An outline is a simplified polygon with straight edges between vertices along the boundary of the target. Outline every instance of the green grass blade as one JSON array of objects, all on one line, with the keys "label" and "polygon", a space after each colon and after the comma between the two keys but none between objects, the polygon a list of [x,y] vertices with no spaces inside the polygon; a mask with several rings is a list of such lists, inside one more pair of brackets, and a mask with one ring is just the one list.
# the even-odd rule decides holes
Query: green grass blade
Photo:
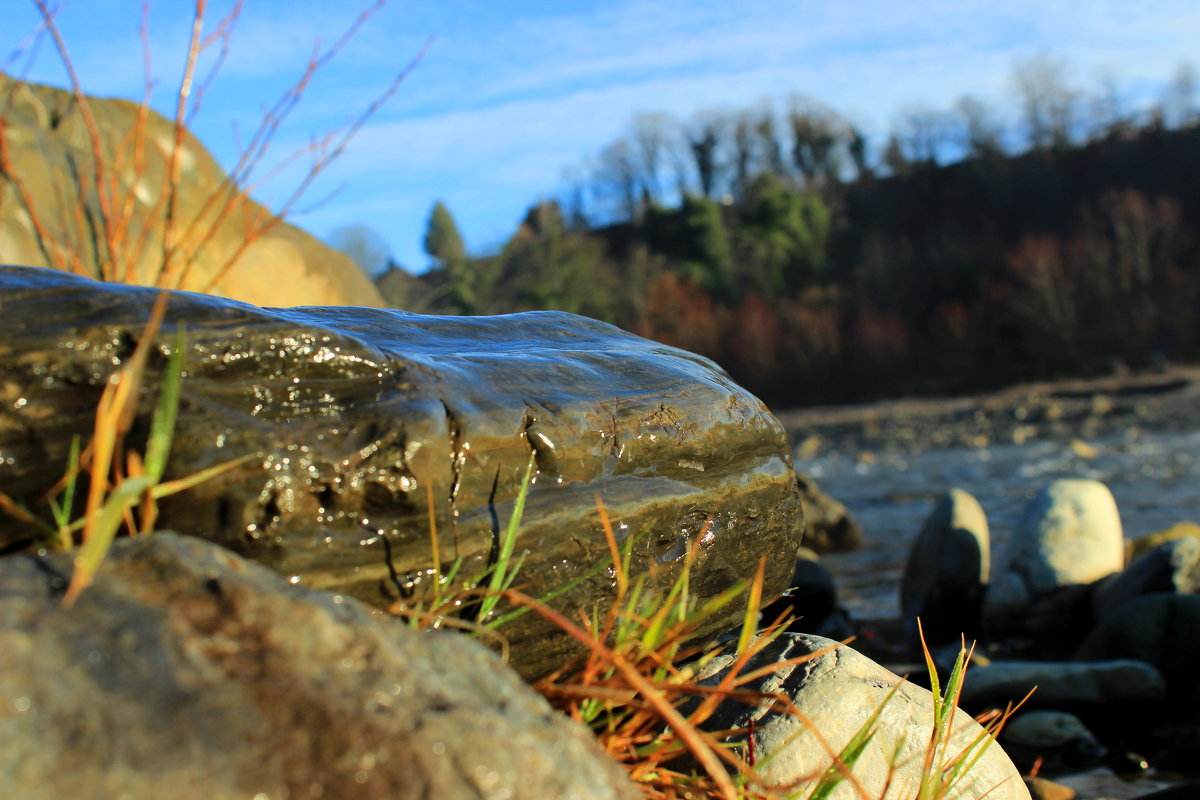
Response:
[{"label": "green grass blade", "polygon": [[74,572],[63,603],[69,606],[89,584],[109,550],[119,527],[123,521],[125,512],[139,503],[142,495],[153,483],[145,475],[127,479],[112,491],[98,512],[96,524],[80,548],[74,563]]},{"label": "green grass blade", "polygon": [[161,478],[165,469],[175,429],[181,393],[185,342],[185,334],[182,324],[176,332],[171,355],[162,377],[162,383],[157,404],[152,416],[144,461],[145,473],[152,483],[157,483]]},{"label": "green grass blade", "polygon": [[515,547],[521,519],[535,468],[535,457],[531,452],[520,490],[517,495],[513,510],[502,540],[497,560],[491,572],[488,588],[488,595],[482,600],[478,619],[482,622],[492,613],[499,601],[499,594],[502,590]]},{"label": "green grass blade", "polygon": [[[852,771],[855,765],[864,752],[877,731],[877,723],[884,709],[893,698],[903,683],[901,680],[895,684],[866,721],[839,753],[838,760],[848,771]],[[846,777],[836,761],[828,769],[817,786],[810,795],[810,800],[826,800]]]},{"label": "green grass blade", "polygon": [[62,532],[67,530],[70,525],[75,494],[78,483],[78,469],[81,446],[79,435],[74,435],[72,439],[68,455],[67,478],[64,488],[61,504],[52,501],[51,506],[52,513],[59,532],[59,544],[66,549],[70,549],[71,541],[69,536],[63,536]]}]

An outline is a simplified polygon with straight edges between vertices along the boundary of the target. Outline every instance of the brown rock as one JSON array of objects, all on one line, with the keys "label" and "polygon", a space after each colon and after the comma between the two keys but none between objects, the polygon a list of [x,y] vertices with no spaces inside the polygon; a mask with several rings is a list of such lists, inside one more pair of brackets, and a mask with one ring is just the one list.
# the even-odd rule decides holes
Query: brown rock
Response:
[{"label": "brown rock", "polygon": [[[182,230],[201,217],[200,231],[216,223],[181,288],[212,293],[265,306],[344,305],[383,306],[383,299],[370,280],[349,258],[292,225],[280,221],[237,256],[250,226],[271,213],[252,200],[217,222],[213,211],[202,211],[209,198],[224,193],[227,176],[202,144],[186,133],[181,153],[182,175],[176,200],[176,217]],[[88,227],[77,221],[78,192],[75,176],[83,176],[86,185],[94,168],[91,147],[82,116],[69,92],[31,83],[20,83],[15,92],[15,102],[6,115],[5,136],[14,173],[32,197],[36,215],[48,229],[51,250],[61,250],[64,242],[83,258],[82,268],[90,274],[99,274]],[[89,98],[110,173],[120,164],[121,196],[134,198],[129,226],[140,237],[147,220],[151,220],[147,247],[127,282],[154,284],[162,253],[164,199],[162,194],[170,145],[174,138],[173,123],[152,111],[145,122],[145,170],[134,176],[131,132],[135,130],[138,106],[125,100]],[[7,211],[21,207],[13,181],[0,182],[0,251],[0,261],[35,266],[54,266],[42,251],[27,214]],[[100,219],[95,190],[88,193],[87,212],[93,221]],[[0,73],[0,97],[8,97],[14,80]],[[217,279],[217,273],[236,255],[236,260],[226,276]]]},{"label": "brown rock", "polygon": [[[148,384],[153,387],[176,326],[187,325],[186,379],[167,478],[182,476],[249,452],[256,460],[163,504],[160,525],[207,538],[262,562],[304,585],[343,592],[379,605],[426,588],[431,567],[430,510],[438,526],[442,568],[462,558],[461,576],[477,575],[487,567],[533,454],[537,468],[515,552],[525,556],[517,584],[540,597],[588,571],[609,555],[595,505],[599,495],[607,506],[620,540],[635,536],[634,571],[653,571],[660,587],[673,580],[692,542],[701,542],[690,589],[701,601],[754,574],[760,557],[767,558],[765,597],[785,589],[802,529],[800,501],[785,434],[766,408],[706,359],[636,337],[602,323],[554,311],[480,318],[429,317],[375,309],[261,309],[208,296],[174,294]],[[18,499],[33,503],[62,475],[72,435],[88,435],[105,378],[131,353],[156,291],[98,283],[50,270],[0,268],[0,312],[6,324],[0,343],[0,487]],[[505,630],[515,643],[514,660],[527,675],[558,666],[570,641],[530,615]],[[599,574],[556,601],[563,607],[589,609],[611,596],[611,579]],[[0,515],[0,545],[14,548],[27,533],[8,516]],[[741,611],[732,607],[712,628],[737,620]],[[134,433],[145,436],[145,415]],[[155,398],[143,397],[143,416]]]}]

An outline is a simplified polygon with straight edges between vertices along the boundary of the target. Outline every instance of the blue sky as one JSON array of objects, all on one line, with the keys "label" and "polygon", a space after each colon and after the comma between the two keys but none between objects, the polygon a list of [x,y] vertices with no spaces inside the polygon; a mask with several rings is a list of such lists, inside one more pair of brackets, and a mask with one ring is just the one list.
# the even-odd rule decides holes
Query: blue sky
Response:
[{"label": "blue sky", "polygon": [[[1110,74],[1131,106],[1157,98],[1179,63],[1194,59],[1200,35],[1200,4],[1193,0],[1053,2],[1042,0],[957,0],[816,2],[811,0],[613,0],[607,3],[536,0],[389,0],[334,62],[321,71],[277,139],[273,153],[280,157],[346,122],[378,96],[431,36],[434,43],[402,87],[306,196],[309,201],[332,198],[290,220],[323,238],[341,225],[366,224],[385,236],[397,260],[415,272],[428,266],[420,245],[430,208],[440,198],[454,212],[471,251],[484,252],[509,237],[529,204],[560,189],[563,175],[624,133],[634,113],[661,111],[685,119],[697,111],[746,108],[759,101],[806,95],[838,109],[880,142],[902,107],[949,108],[960,95],[971,92],[1007,114],[1014,108],[1011,72],[1017,59],[1041,52],[1064,57],[1081,89],[1094,92],[1101,75]],[[370,2],[337,4],[322,0],[246,0],[222,70],[192,127],[224,165],[235,161],[239,140],[301,72],[316,42],[329,45]],[[58,22],[87,92],[140,99],[143,81],[137,0],[61,0]],[[190,0],[151,0],[150,25],[156,109],[170,113],[192,17]],[[1,0],[0,69],[20,74],[26,63],[7,56],[38,21],[36,7],[27,0]],[[51,46],[45,42],[28,77],[63,86],[65,75]],[[298,174],[294,169],[254,192],[260,200],[275,205],[290,193]],[[230,9],[231,0],[210,0],[210,25]]]}]

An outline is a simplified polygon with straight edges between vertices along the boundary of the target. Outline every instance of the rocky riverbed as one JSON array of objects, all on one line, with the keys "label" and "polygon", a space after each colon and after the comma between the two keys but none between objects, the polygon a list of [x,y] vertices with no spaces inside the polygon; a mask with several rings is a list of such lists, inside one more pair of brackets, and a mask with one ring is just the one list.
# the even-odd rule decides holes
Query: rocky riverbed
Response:
[{"label": "rocky riverbed", "polygon": [[[1015,726],[1010,750],[1026,770],[1043,754],[1043,774],[1062,775],[1092,758],[1100,770],[1063,780],[1076,783],[1085,797],[1133,797],[1148,791],[1173,769],[1192,770],[1200,742],[1195,729],[1198,655],[1182,643],[1196,635],[1188,626],[1199,572],[1188,541],[1124,565],[1149,547],[1151,534],[1200,517],[1200,395],[1196,369],[1179,367],[1152,374],[1025,386],[986,396],[780,413],[796,445],[797,466],[846,505],[865,531],[860,549],[828,554],[820,560],[851,619],[841,632],[859,635],[857,647],[899,670],[921,674],[903,624],[901,584],[911,570],[905,560],[923,528],[935,521],[938,499],[957,486],[978,497],[987,526],[993,597],[1002,594],[995,577],[1010,569],[1019,551],[1030,552],[1019,542],[1040,490],[1063,478],[1103,482],[1115,497],[1108,529],[1121,531],[1107,579],[1079,578],[1018,614],[1016,620],[1057,620],[1062,624],[1014,633],[985,628],[982,651],[1004,669],[977,670],[967,681],[985,689],[1017,660],[1040,673],[1044,709],[1055,685],[1114,686],[1099,674],[1070,678],[1082,639],[1112,610],[1111,596],[1160,595],[1137,601],[1133,626],[1139,633],[1156,630],[1155,614],[1167,613],[1177,653],[1190,667],[1166,682],[1172,700],[1111,698],[1094,706],[1060,698],[1077,716],[1071,725],[1048,709]],[[1153,662],[1172,646],[1112,632],[1096,635],[1139,664]],[[1142,667],[1116,665],[1115,683],[1126,689],[1154,684],[1134,678]],[[1060,737],[1060,747],[1029,746],[1031,728],[1041,737]],[[943,510],[941,517],[964,529],[973,515]],[[1144,759],[1150,763],[1134,782],[1102,776],[1118,771],[1130,776]],[[973,602],[958,584],[953,605],[959,612]],[[925,555],[959,547],[946,539]],[[1176,576],[1151,589],[1151,574]],[[1172,531],[1177,534],[1196,531],[1183,524]],[[1075,735],[1073,724],[1088,732],[1088,738]]]}]

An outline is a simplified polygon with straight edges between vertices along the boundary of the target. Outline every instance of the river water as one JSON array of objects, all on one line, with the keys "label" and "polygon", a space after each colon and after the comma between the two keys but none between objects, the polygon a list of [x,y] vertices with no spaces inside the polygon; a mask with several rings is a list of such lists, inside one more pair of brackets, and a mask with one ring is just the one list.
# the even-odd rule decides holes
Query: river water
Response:
[{"label": "river water", "polygon": [[899,615],[898,591],[907,551],[938,496],[952,487],[964,488],[979,500],[987,515],[991,532],[993,572],[1006,563],[1006,545],[1026,503],[1049,481],[1066,477],[1094,478],[1107,484],[1115,497],[1127,539],[1136,539],[1185,520],[1200,522],[1200,432],[1152,432],[1133,430],[1121,435],[1086,441],[1040,440],[1019,444],[933,449],[916,452],[859,453],[832,451],[796,460],[797,469],[815,478],[822,489],[845,504],[864,527],[864,543],[856,552],[825,554],[821,560],[836,578],[840,600],[857,619],[893,618]]}]

